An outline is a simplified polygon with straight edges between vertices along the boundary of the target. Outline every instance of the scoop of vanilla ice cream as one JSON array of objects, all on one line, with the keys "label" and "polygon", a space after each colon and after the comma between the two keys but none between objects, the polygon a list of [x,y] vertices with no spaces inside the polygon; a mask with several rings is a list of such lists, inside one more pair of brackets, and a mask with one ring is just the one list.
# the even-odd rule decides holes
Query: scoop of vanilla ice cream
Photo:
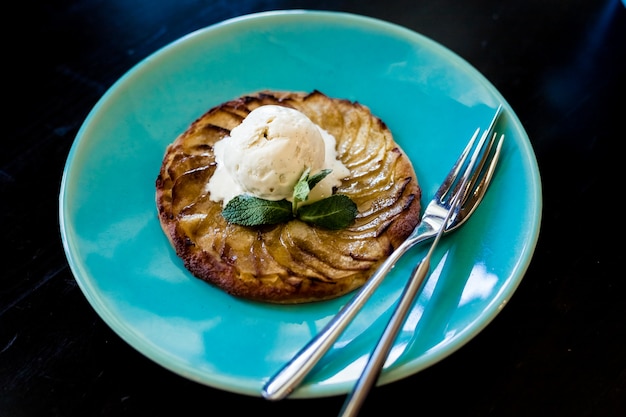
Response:
[{"label": "scoop of vanilla ice cream", "polygon": [[212,201],[221,201],[225,204],[236,195],[247,193],[268,200],[291,199],[294,187],[306,168],[313,174],[325,168],[331,168],[333,172],[317,185],[311,194],[311,201],[331,196],[333,187],[341,184],[341,179],[349,175],[349,171],[336,157],[335,138],[315,124],[304,114],[294,109],[276,105],[264,105],[251,111],[241,124],[231,130],[230,136],[218,141],[214,146],[217,168],[207,186]]},{"label": "scoop of vanilla ice cream", "polygon": [[242,186],[243,190],[258,197],[270,200],[279,200],[290,196],[305,167],[310,167],[312,172],[321,170],[324,164],[325,148],[323,138],[318,128],[303,113],[290,108],[273,105],[266,105],[253,110],[240,125],[232,129],[228,147],[230,148],[223,156],[223,161],[231,176]]}]

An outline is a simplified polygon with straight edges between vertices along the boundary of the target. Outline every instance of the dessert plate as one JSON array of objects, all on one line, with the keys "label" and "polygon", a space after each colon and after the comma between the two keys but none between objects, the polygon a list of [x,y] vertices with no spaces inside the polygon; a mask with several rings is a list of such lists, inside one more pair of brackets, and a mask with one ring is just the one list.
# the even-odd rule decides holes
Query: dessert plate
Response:
[{"label": "dessert plate", "polygon": [[[411,30],[377,19],[342,13],[302,11],[279,11],[242,16],[196,31],[159,50],[135,66],[109,89],[89,114],[70,149],[60,191],[60,224],[65,251],[76,281],[93,308],[116,333],[138,351],[169,370],[200,383],[236,393],[259,396],[263,384],[309,340],[347,302],[349,295],[332,301],[290,306],[270,305],[235,298],[188,274],[160,228],[155,205],[155,182],[166,146],[202,113],[224,101],[264,89],[310,91],[317,89],[332,97],[362,102],[386,123],[413,163],[425,198],[429,199],[475,129],[486,124],[499,102],[505,107],[497,129],[506,135],[503,156],[492,185],[479,209],[462,229],[443,240],[433,262],[434,271],[401,333],[379,381],[388,384],[430,366],[463,346],[492,321],[510,299],[528,267],[538,238],[542,204],[540,176],[531,144],[517,116],[499,92],[477,70],[445,47]],[[423,248],[416,248],[400,262],[350,327],[293,396],[310,398],[347,393],[356,380],[396,301],[412,267],[423,253]]]}]

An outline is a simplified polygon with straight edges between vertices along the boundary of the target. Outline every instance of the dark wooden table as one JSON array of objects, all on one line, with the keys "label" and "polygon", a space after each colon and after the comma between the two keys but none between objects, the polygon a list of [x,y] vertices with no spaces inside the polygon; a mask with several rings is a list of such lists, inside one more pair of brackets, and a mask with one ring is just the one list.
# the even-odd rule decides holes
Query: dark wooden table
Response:
[{"label": "dark wooden table", "polygon": [[483,73],[509,101],[526,129],[535,150],[542,178],[544,205],[541,233],[532,263],[510,303],[483,332],[454,354],[414,376],[374,389],[361,415],[399,414],[485,416],[625,416],[626,380],[626,293],[621,198],[624,189],[622,149],[625,141],[626,9],[619,0],[519,0],[254,1],[126,1],[68,0],[24,2],[5,9],[4,98],[4,131],[0,155],[0,228],[2,235],[0,294],[0,416],[148,416],[219,415],[337,415],[344,396],[274,402],[218,390],[186,380],[144,357],[116,335],[94,311],[78,287],[64,255],[59,231],[58,196],[63,167],[75,135],[94,104],[120,76],[152,52],[192,31],[235,16],[266,10],[296,8],[345,11],[379,18],[414,29],[451,49]]}]

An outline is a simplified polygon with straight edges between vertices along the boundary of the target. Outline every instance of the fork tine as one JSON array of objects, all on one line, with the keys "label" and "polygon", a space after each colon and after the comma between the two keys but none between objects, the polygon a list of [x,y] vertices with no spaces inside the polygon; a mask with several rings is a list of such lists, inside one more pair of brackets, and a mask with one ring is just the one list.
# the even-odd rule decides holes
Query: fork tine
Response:
[{"label": "fork tine", "polygon": [[[450,171],[433,197],[437,199],[443,204],[448,195],[454,195],[458,190],[458,182],[457,186],[452,193],[450,193],[452,184],[454,184],[457,180],[460,172],[468,156],[470,151],[473,147],[476,140],[481,129],[477,128],[470,140]],[[499,104],[489,125],[484,132],[476,149],[481,149],[484,143],[486,137],[492,133],[503,109],[502,104]],[[475,185],[476,180],[473,178],[468,185],[468,189]],[[486,160],[486,156],[481,161],[480,167],[477,171],[481,170]],[[490,151],[492,146],[492,141],[490,141],[489,150],[484,154],[487,155]],[[465,198],[461,205],[465,204],[467,198]]]},{"label": "fork tine", "polygon": [[443,203],[444,199],[451,189],[451,185],[456,181],[461,170],[477,138],[481,128],[477,128],[470,140],[461,154],[438,189],[432,199],[439,199],[439,201]]},{"label": "fork tine", "polygon": [[[483,187],[487,184],[489,184],[494,172],[501,153],[501,150],[505,135],[501,134],[500,138],[498,140],[495,151],[490,164],[484,176],[479,185],[479,187]],[[497,134],[498,133],[494,133],[494,141]]]},{"label": "fork tine", "polygon": [[[481,176],[485,164],[489,158],[495,138],[495,134],[486,144],[489,132],[485,130],[470,160],[463,177],[468,177],[463,194],[465,197],[461,204],[464,204],[473,193],[469,193],[475,186]],[[458,188],[462,185],[460,181],[455,188],[454,193],[459,192]],[[479,155],[481,156],[479,161],[478,159]]]},{"label": "fork tine", "polygon": [[[469,160],[461,177],[452,188],[450,192],[446,195],[447,199],[446,205],[449,210],[454,210],[448,225],[452,223],[464,203],[466,202],[471,190],[478,178],[486,160],[489,155],[489,151],[491,147],[491,140],[486,145],[487,135],[486,131],[481,137]],[[457,202],[454,201],[459,198],[462,199]],[[451,206],[455,203],[455,208]]]},{"label": "fork tine", "polygon": [[[466,200],[462,206],[466,209],[462,216],[467,217],[473,213],[485,194],[486,190],[490,183],[497,165],[501,151],[505,135],[501,134],[496,144],[497,133],[494,133],[492,139],[489,144],[489,148],[484,155],[480,170],[472,180],[473,193],[468,193]],[[492,149],[495,143],[495,149],[492,154],[488,166],[484,170],[484,166]],[[477,181],[479,183],[475,185]]]},{"label": "fork tine", "polygon": [[[448,209],[453,211],[451,216],[446,225],[446,230],[455,224],[459,224],[462,219],[470,216],[482,199],[493,174],[498,160],[504,136],[502,134],[494,152],[492,152],[498,134],[494,132],[492,136],[488,138],[489,131],[484,132],[469,161],[461,178],[455,185],[452,191],[445,195],[447,201],[444,203]],[[457,195],[462,195],[462,200],[458,202],[455,201]],[[488,166],[484,168],[488,161]]]},{"label": "fork tine", "polygon": [[[478,155],[482,153],[482,157],[477,167],[473,170],[473,174],[467,183],[463,193],[465,197],[460,205],[463,206],[473,194],[468,191],[474,188],[482,173],[485,164],[489,158],[496,137],[490,137],[494,132],[495,127],[503,108],[500,103],[489,125],[482,135],[480,140],[472,156],[470,164],[473,165]],[[468,147],[472,147],[476,137],[480,130],[479,127],[475,132],[473,137],[464,150],[464,154],[469,151]],[[461,181],[459,181],[450,195],[456,194],[459,190]],[[490,140],[485,148],[485,142],[489,137]],[[467,173],[471,172],[468,165]],[[458,175],[460,167],[456,170]],[[448,191],[450,191],[450,187],[448,184]]]}]

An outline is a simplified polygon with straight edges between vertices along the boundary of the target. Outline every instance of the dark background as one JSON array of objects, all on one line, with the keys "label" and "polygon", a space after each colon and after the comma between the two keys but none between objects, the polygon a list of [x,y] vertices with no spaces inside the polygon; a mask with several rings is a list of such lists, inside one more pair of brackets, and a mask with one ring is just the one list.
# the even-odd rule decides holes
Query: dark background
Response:
[{"label": "dark background", "polygon": [[58,223],[58,195],[63,167],[70,147],[87,114],[107,89],[126,71],[159,48],[192,31],[235,16],[267,10],[297,8],[345,11],[380,18],[415,30],[451,49],[483,73],[507,99],[524,125],[535,150],[542,178],[544,205],[541,233],[532,263],[512,300],[487,328],[456,353],[414,376],[373,390],[360,415],[394,414],[488,416],[626,416],[626,296],[622,206],[624,157],[620,155],[625,140],[626,8],[617,0],[497,0],[275,1],[232,0],[122,1],[82,0],[23,2],[5,7],[3,125],[0,152],[0,229],[2,233],[0,293],[0,416],[159,416],[253,414],[277,416],[338,414],[345,397],[273,402],[212,389],[177,376],[142,356],[113,333],[92,309],[77,286],[63,252]]}]

